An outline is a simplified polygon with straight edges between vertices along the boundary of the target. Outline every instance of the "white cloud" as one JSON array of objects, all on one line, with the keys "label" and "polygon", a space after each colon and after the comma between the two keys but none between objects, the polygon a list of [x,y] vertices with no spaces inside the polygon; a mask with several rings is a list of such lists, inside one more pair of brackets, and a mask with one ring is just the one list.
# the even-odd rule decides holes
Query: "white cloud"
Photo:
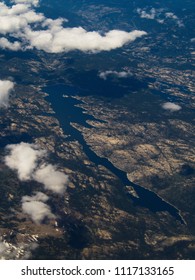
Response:
[{"label": "white cloud", "polygon": [[68,22],[68,20],[64,18],[50,19],[52,18],[47,18],[43,21],[42,26],[43,27],[50,27],[48,28],[52,29],[53,32],[58,31],[62,29],[62,26],[64,22]]},{"label": "white cloud", "polygon": [[175,15],[173,15],[175,14],[171,12],[167,12],[166,14],[165,12],[165,16],[168,18],[174,19],[178,19],[179,18]]},{"label": "white cloud", "polygon": [[[40,13],[36,13],[32,4],[36,5],[39,2],[29,1],[20,1],[14,1],[15,5],[9,6],[2,2],[0,2],[0,34],[13,37],[21,42],[17,46],[17,47],[23,49],[35,48],[50,53],[57,53],[66,52],[74,50],[79,50],[85,52],[90,52],[109,51],[120,47],[135,40],[137,38],[141,37],[147,33],[143,31],[137,30],[129,32],[118,30],[112,30],[103,35],[94,31],[89,32],[82,27],[66,28],[63,25],[66,19],[59,18],[55,20],[46,17]],[[17,45],[9,44],[7,40],[6,43],[0,45],[0,47],[5,48],[12,50],[16,50],[16,46]],[[34,28],[34,23],[39,24]]]},{"label": "white cloud", "polygon": [[[12,91],[14,87],[14,83],[12,81],[6,80],[0,80],[0,107],[7,107],[9,103],[9,95],[11,91]],[[1,45],[1,40],[0,43]]]},{"label": "white cloud", "polygon": [[28,24],[42,22],[45,18],[43,14],[39,13],[37,13],[31,10],[32,11],[28,11],[22,15],[23,17],[24,18],[25,18],[28,23]]},{"label": "white cloud", "polygon": [[21,181],[34,180],[44,185],[45,189],[50,190],[56,193],[61,194],[65,192],[68,181],[68,176],[62,172],[57,170],[56,165],[48,164],[45,159],[47,155],[46,151],[39,148],[37,145],[25,143],[21,142],[23,143],[17,144],[7,145],[6,150],[10,153],[5,156],[5,162],[8,167],[17,172],[18,176]]},{"label": "white cloud", "polygon": [[109,32],[102,36],[97,32],[88,32],[81,27],[69,28],[65,28],[59,27],[58,30],[52,28],[45,30],[34,31],[29,28],[26,29],[25,32],[26,39],[30,42],[30,46],[31,46],[49,53],[54,53],[67,52],[73,50],[79,50],[85,52],[90,52],[109,51],[121,47],[125,44],[130,42],[146,34],[144,31],[140,31],[136,30],[131,32],[126,32],[118,30],[113,30]]},{"label": "white cloud", "polygon": [[35,195],[31,197],[29,196],[23,196],[22,201],[23,202],[37,201],[46,202],[48,201],[49,197],[45,194],[41,192],[36,192],[36,193]]},{"label": "white cloud", "polygon": [[40,201],[28,201],[22,203],[22,209],[24,213],[30,216],[34,223],[35,222],[36,224],[40,224],[43,220],[47,218],[48,219],[54,219],[55,217],[56,216],[52,214],[50,207],[46,204]]},{"label": "white cloud", "polygon": [[[0,34],[7,35],[5,34],[12,35],[13,35],[18,38],[19,38],[25,35],[21,33],[23,32],[23,31],[29,24],[43,21],[45,19],[44,15],[40,13],[36,13],[31,7],[31,6],[24,4],[17,4],[10,7],[6,6],[7,5],[1,2],[0,3]],[[16,33],[14,34],[11,33]]]},{"label": "white cloud", "polygon": [[171,12],[167,12],[165,13],[164,9],[160,9],[150,8],[152,9],[144,8],[146,9],[137,8],[137,13],[141,16],[139,17],[151,20],[155,20],[159,23],[162,24],[168,19],[172,19],[179,27],[183,27],[184,26],[182,21],[173,13]]},{"label": "white cloud", "polygon": [[173,13],[171,12],[167,12],[166,14],[165,12],[165,17],[171,19],[175,21],[179,27],[183,27],[184,26],[182,21]]},{"label": "white cloud", "polygon": [[118,78],[127,78],[132,76],[132,73],[129,71],[119,71],[121,72],[109,70],[108,71],[100,72],[99,75],[100,78],[106,80],[108,76],[114,76]]},{"label": "white cloud", "polygon": [[33,178],[37,181],[43,184],[44,184],[45,188],[54,192],[61,194],[65,191],[65,186],[67,185],[68,181],[68,176],[61,172],[56,170],[56,166],[54,166],[50,164],[45,164],[39,168],[34,174]]},{"label": "white cloud", "polygon": [[8,7],[4,2],[0,2],[0,16],[6,16],[15,15],[19,15],[24,13],[28,11],[29,7],[29,6],[22,4],[13,5],[12,7]]},{"label": "white cloud", "polygon": [[151,8],[151,9],[148,13],[144,10],[142,10],[139,8],[138,7],[137,11],[141,18],[151,19],[152,20],[153,18],[154,20],[157,14],[157,12],[155,8]]},{"label": "white cloud", "polygon": [[164,19],[157,19],[157,22],[161,24],[165,23],[164,22]]},{"label": "white cloud", "polygon": [[31,197],[29,196],[24,196],[22,199],[22,212],[30,216],[33,221],[37,224],[39,224],[45,219],[54,219],[55,217],[54,213],[53,215],[50,208],[45,202],[50,198],[44,194],[40,192],[37,193],[37,194]]},{"label": "white cloud", "polygon": [[172,111],[172,112],[181,110],[181,106],[180,106],[176,104],[171,102],[167,102],[163,104],[162,107],[163,109],[167,110]]},{"label": "white cloud", "polygon": [[11,2],[17,3],[21,3],[28,4],[36,6],[38,6],[39,2],[39,0],[14,0]]},{"label": "white cloud", "polygon": [[24,13],[28,11],[29,7],[27,5],[23,4],[16,4],[18,5],[13,5],[12,8],[8,9],[7,12],[8,15],[19,15]]},{"label": "white cloud", "polygon": [[12,51],[17,51],[21,49],[21,43],[17,41],[13,42],[14,43],[10,42],[7,38],[2,37],[1,39],[0,37],[0,48],[3,49],[8,49]]},{"label": "white cloud", "polygon": [[27,24],[27,22],[25,18],[20,18],[17,16],[1,16],[0,19],[0,34],[6,35],[7,33],[11,33],[16,32],[20,30],[26,26]]},{"label": "white cloud", "polygon": [[45,154],[45,150],[38,150],[37,146],[32,144],[24,143],[23,142],[19,144],[15,144],[6,146],[6,149],[11,153],[5,157],[5,161],[6,165],[12,169],[17,171],[19,179],[23,181],[28,180],[30,180],[35,169],[37,168],[38,160],[42,159]]}]

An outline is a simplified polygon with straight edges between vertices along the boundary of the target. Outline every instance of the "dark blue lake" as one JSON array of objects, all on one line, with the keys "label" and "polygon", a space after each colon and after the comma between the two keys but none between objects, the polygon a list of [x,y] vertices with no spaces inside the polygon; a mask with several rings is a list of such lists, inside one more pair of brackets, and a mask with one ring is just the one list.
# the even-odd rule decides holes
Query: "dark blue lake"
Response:
[{"label": "dark blue lake", "polygon": [[[127,179],[127,173],[117,168],[106,158],[99,157],[88,145],[85,140],[81,133],[75,128],[70,124],[75,122],[82,126],[89,127],[85,120],[94,120],[94,117],[90,115],[85,112],[80,108],[76,106],[81,102],[72,97],[73,92],[77,89],[67,87],[67,86],[62,87],[62,85],[57,85],[55,86],[49,86],[43,89],[43,90],[49,94],[46,98],[47,101],[51,103],[51,106],[55,113],[55,117],[57,118],[64,133],[71,136],[65,141],[71,141],[75,140],[79,142],[82,146],[85,153],[91,161],[97,165],[101,165],[105,167],[118,177],[120,179],[124,186],[132,186],[138,194],[139,198],[134,197],[130,194],[128,194],[134,202],[136,206],[137,205],[147,208],[153,212],[166,211],[182,223],[184,222],[180,214],[178,209],[163,200],[157,195],[153,192],[146,189],[145,188],[135,184]],[[64,94],[67,97],[63,97]]]}]

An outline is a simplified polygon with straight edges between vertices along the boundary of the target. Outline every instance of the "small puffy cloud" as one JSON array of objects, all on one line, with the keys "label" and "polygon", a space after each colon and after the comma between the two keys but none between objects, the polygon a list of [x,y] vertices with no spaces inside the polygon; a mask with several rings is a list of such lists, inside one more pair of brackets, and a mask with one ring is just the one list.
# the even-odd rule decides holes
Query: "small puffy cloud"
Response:
[{"label": "small puffy cloud", "polygon": [[14,43],[10,42],[7,38],[2,37],[1,39],[0,37],[0,48],[3,49],[7,49],[13,51],[17,51],[21,49],[21,43],[17,41],[13,42]]},{"label": "small puffy cloud", "polygon": [[22,201],[23,202],[37,201],[46,202],[48,201],[49,197],[45,194],[41,192],[35,192],[37,193],[33,196],[23,196]]},{"label": "small puffy cloud", "polygon": [[163,109],[167,110],[172,111],[172,112],[181,110],[181,106],[180,106],[176,104],[171,102],[167,102],[163,104],[162,107]]},{"label": "small puffy cloud", "polygon": [[5,162],[8,167],[16,171],[17,171],[19,179],[23,181],[27,180],[31,180],[32,174],[36,168],[38,163],[38,160],[42,159],[45,154],[45,150],[38,150],[37,146],[32,144],[24,143],[23,142],[19,144],[14,144],[6,146],[6,148],[9,152],[9,153],[5,158]]},{"label": "small puffy cloud", "polygon": [[148,7],[144,8],[146,9],[137,8],[137,13],[141,16],[139,17],[151,20],[155,20],[159,23],[163,24],[166,21],[164,20],[170,19],[174,21],[179,27],[183,27],[184,26],[183,23],[174,13],[170,12],[165,12],[165,10],[163,9],[156,9],[154,8],[148,9]]},{"label": "small puffy cloud", "polygon": [[13,6],[9,9],[8,7],[7,14],[10,15],[19,15],[24,13],[28,11],[28,6],[24,4],[18,4]]},{"label": "small puffy cloud", "polygon": [[28,23],[28,24],[41,22],[45,19],[44,15],[40,13],[36,13],[36,12],[29,10],[31,11],[28,11],[22,15],[23,17],[24,18],[25,18]]},{"label": "small puffy cloud", "polygon": [[165,23],[164,22],[164,19],[157,19],[157,22],[161,24]]},{"label": "small puffy cloud", "polygon": [[54,166],[50,164],[45,164],[39,168],[34,174],[33,178],[37,181],[43,184],[45,188],[46,189],[50,190],[56,193],[62,194],[65,191],[67,183],[68,183],[68,176],[61,172],[56,170],[56,166]]},{"label": "small puffy cloud", "polygon": [[58,194],[62,194],[65,192],[68,181],[68,176],[62,172],[57,170],[57,167],[54,165],[46,163],[46,158],[47,154],[45,150],[40,149],[37,145],[33,144],[25,143],[22,142],[19,144],[6,145],[6,149],[8,153],[5,157],[5,163],[8,167],[17,172],[18,177],[21,181],[34,180],[44,185],[45,189],[50,190]]},{"label": "small puffy cloud", "polygon": [[[14,87],[14,83],[12,81],[6,80],[0,80],[0,107],[7,107],[9,103],[9,97],[10,93],[13,89]],[[1,40],[0,42],[1,44]]]},{"label": "small puffy cloud", "polygon": [[173,13],[171,12],[167,12],[166,14],[165,12],[165,17],[171,19],[175,21],[179,27],[183,27],[184,26],[182,21]]},{"label": "small puffy cloud", "polygon": [[150,8],[152,9],[148,12],[146,12],[146,11],[139,8],[138,7],[137,12],[140,16],[142,18],[151,19],[155,19],[155,18],[157,14],[157,10],[154,8]]},{"label": "small puffy cloud", "polygon": [[109,71],[100,72],[99,75],[100,78],[106,80],[108,76],[114,76],[118,78],[127,78],[132,76],[132,73],[129,71],[115,71],[107,70]]},{"label": "small puffy cloud", "polygon": [[42,26],[43,27],[49,27],[53,32],[58,31],[62,29],[62,26],[64,22],[68,22],[68,20],[64,18],[50,19],[52,18],[47,18],[43,21]]},{"label": "small puffy cloud", "polygon": [[31,197],[29,196],[24,196],[22,199],[22,212],[30,216],[33,221],[37,224],[39,224],[45,219],[54,219],[55,217],[54,213],[53,215],[50,208],[45,202],[50,198],[48,196],[40,192],[38,192],[38,193]]},{"label": "small puffy cloud", "polygon": [[52,214],[50,207],[46,204],[40,201],[27,201],[22,203],[22,209],[24,213],[30,216],[34,223],[35,222],[36,224],[40,224],[43,220],[47,218],[48,219],[54,219],[55,217],[56,216]]},{"label": "small puffy cloud", "polygon": [[177,19],[177,17],[178,16],[174,15],[175,14],[171,12],[167,12],[166,14],[165,12],[165,16],[168,18]]}]

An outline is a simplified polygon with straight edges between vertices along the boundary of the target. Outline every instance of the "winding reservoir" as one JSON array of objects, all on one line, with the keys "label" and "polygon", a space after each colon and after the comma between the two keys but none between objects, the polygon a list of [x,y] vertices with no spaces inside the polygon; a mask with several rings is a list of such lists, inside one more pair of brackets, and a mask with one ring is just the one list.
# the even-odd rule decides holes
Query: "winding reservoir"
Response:
[{"label": "winding reservoir", "polygon": [[[90,147],[86,142],[81,132],[71,125],[71,123],[75,123],[87,127],[91,126],[85,121],[90,120],[94,120],[94,117],[90,115],[83,112],[83,109],[76,106],[74,106],[82,103],[71,96],[75,95],[74,89],[64,86],[64,90],[62,92],[62,86],[55,85],[57,86],[48,86],[42,90],[49,94],[46,98],[47,101],[51,103],[51,106],[55,113],[56,117],[60,123],[61,128],[63,129],[64,133],[70,135],[66,141],[78,141],[82,146],[85,153],[91,161],[97,165],[101,165],[105,167],[118,177],[120,179],[124,186],[132,186],[138,194],[139,198],[129,195],[135,204],[147,208],[153,212],[163,211],[167,211],[171,215],[184,224],[185,222],[181,216],[179,210],[159,197],[158,195],[151,191],[132,182],[127,178],[127,174],[123,171],[114,166],[107,158],[103,158],[97,155]],[[68,96],[65,99],[63,96],[64,94]]]}]

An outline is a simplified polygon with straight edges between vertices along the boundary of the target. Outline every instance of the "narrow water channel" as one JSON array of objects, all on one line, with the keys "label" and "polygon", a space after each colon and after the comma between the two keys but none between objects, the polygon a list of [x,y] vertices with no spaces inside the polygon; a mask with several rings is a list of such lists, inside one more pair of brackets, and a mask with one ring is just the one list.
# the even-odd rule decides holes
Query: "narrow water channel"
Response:
[{"label": "narrow water channel", "polygon": [[[114,166],[107,158],[103,158],[97,155],[90,147],[86,142],[81,132],[71,125],[71,123],[77,123],[82,126],[89,127],[86,121],[89,120],[94,120],[94,117],[88,114],[84,113],[82,108],[75,106],[81,103],[81,102],[72,97],[71,98],[72,92],[67,92],[67,90],[63,92],[58,91],[54,86],[50,87],[49,86],[43,89],[43,90],[49,94],[46,98],[47,101],[51,103],[51,106],[55,113],[55,115],[59,122],[61,127],[66,135],[70,135],[66,141],[78,141],[82,146],[85,153],[91,161],[97,165],[101,165],[105,167],[118,177],[124,186],[132,186],[140,198],[135,197],[132,195],[128,194],[137,206],[138,205],[147,208],[153,212],[163,211],[167,211],[171,215],[184,224],[185,222],[182,218],[178,209],[173,206],[160,198],[157,194],[138,185],[130,181],[127,176],[126,172],[123,171]],[[63,93],[68,96],[65,98],[63,97]]]}]

